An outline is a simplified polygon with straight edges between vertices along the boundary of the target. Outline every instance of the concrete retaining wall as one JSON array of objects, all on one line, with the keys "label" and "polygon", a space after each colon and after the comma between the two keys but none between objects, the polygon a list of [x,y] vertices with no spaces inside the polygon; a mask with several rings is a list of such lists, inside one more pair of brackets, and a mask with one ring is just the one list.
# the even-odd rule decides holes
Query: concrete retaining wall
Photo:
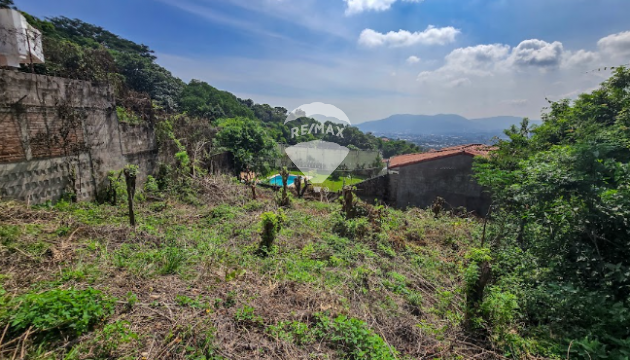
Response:
[{"label": "concrete retaining wall", "polygon": [[152,124],[132,126],[119,123],[116,115],[114,98],[110,87],[87,82],[4,70],[0,70],[0,196],[5,199],[14,199],[38,203],[50,200],[57,200],[62,195],[69,183],[70,168],[76,170],[78,200],[94,199],[97,190],[104,180],[108,171],[122,169],[126,164],[133,163],[140,166],[140,179],[154,171],[157,158],[157,148]]}]

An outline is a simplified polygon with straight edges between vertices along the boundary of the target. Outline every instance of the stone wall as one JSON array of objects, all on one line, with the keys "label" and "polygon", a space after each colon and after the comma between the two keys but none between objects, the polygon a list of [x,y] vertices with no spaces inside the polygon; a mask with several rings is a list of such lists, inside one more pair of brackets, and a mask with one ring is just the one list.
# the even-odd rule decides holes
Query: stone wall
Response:
[{"label": "stone wall", "polygon": [[139,164],[141,178],[152,172],[157,158],[157,150],[153,128],[150,124],[134,126],[118,123],[113,95],[110,86],[92,84],[88,82],[4,70],[0,70],[0,197],[7,199],[15,199],[37,203],[58,199],[68,188],[71,172],[75,172],[78,200],[94,199],[97,190],[102,184],[109,170],[118,170],[130,163]]}]

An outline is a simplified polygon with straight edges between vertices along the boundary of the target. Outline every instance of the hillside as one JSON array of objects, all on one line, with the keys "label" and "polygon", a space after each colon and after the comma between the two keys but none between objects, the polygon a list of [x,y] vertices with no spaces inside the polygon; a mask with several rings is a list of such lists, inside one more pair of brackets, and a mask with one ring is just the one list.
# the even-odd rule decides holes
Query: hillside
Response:
[{"label": "hillside", "polygon": [[[39,95],[42,87],[20,85],[2,105],[5,122],[4,149],[24,153],[3,163],[0,206],[0,359],[66,360],[149,359],[205,360],[232,359],[436,359],[463,360],[630,359],[630,68],[618,65],[598,88],[571,100],[550,101],[539,123],[508,117],[469,120],[457,115],[401,115],[343,130],[343,146],[381,150],[385,157],[420,150],[407,141],[380,139],[368,127],[399,131],[496,131],[514,123],[489,147],[458,148],[415,156],[397,170],[358,186],[338,167],[337,193],[306,184],[297,176],[289,188],[290,169],[277,165],[279,143],[295,143],[283,121],[288,109],[243,99],[197,79],[186,84],[156,63],[151,48],[121,38],[97,26],[65,18],[41,20],[27,15],[30,23],[42,30],[48,63],[19,70],[110,85],[116,102],[97,110],[112,126],[96,126],[103,138],[112,137],[111,129],[151,130],[153,172],[138,168],[134,152],[111,167],[100,183],[79,176],[97,172],[83,164],[92,154],[53,152],[54,146],[37,148],[30,133],[38,127],[47,129],[34,139],[73,145],[85,128],[85,103],[42,101],[26,103],[27,95]],[[454,194],[468,207],[478,199],[466,192],[472,186],[491,195],[490,209],[476,215],[445,198]],[[6,200],[16,194],[5,189],[40,190],[50,183],[64,186],[47,191],[54,200],[42,203],[27,193],[22,204]],[[284,186],[271,189],[259,180],[277,172]],[[409,207],[413,196],[430,195],[427,209]],[[118,131],[117,152],[140,142],[125,141]],[[53,83],[49,88],[66,92],[64,100],[73,100],[73,91]],[[34,76],[3,69],[4,78]],[[225,169],[213,165],[216,154],[227,159]],[[390,199],[395,188],[404,189],[402,201]],[[296,122],[304,125],[314,120],[300,117]],[[90,196],[78,197],[87,184]],[[12,5],[12,0],[0,0],[0,7]],[[532,48],[531,40],[515,50]]]},{"label": "hillside", "polygon": [[[393,115],[385,119],[366,122],[359,124],[358,128],[365,132],[372,132],[376,134],[415,134],[420,135],[425,134],[448,135],[479,133],[486,133],[495,136],[501,135],[503,130],[509,128],[513,125],[519,126],[522,118],[510,116],[504,116],[488,118],[470,119],[457,115],[451,114],[425,115]],[[531,124],[541,124],[541,121],[530,121]]]},{"label": "hillside", "polygon": [[347,358],[352,359],[439,358],[494,358],[493,353],[472,344],[460,323],[463,318],[464,270],[469,262],[465,255],[480,242],[481,226],[479,220],[445,214],[436,219],[431,212],[414,209],[407,211],[381,209],[377,218],[360,217],[351,221],[343,221],[340,204],[295,199],[267,256],[258,252],[266,211],[278,211],[271,192],[259,191],[258,200],[250,200],[246,187],[218,177],[213,182],[221,187],[198,193],[196,205],[170,198],[138,202],[136,212],[139,223],[135,228],[128,225],[126,205],[71,204],[64,202],[32,208],[10,203],[0,203],[0,267],[0,323],[6,333],[0,341],[0,357],[5,358],[18,351],[32,358],[96,359],[119,358],[174,359],[308,358],[317,359]]},{"label": "hillside", "polygon": [[[217,126],[219,120],[238,117],[256,122],[274,142],[293,145],[297,142],[313,140],[314,136],[292,139],[290,126],[284,124],[289,110],[281,107],[255,103],[252,99],[241,99],[228,91],[218,89],[201,80],[193,80],[187,84],[157,63],[154,51],[147,46],[122,38],[99,26],[61,16],[47,19],[39,19],[23,12],[30,24],[42,32],[44,52],[46,56],[46,64],[37,64],[33,67],[35,73],[110,84],[115,87],[119,113],[129,113],[130,118],[138,117],[145,121],[167,119],[181,115],[208,120],[208,126]],[[344,126],[343,139],[331,139],[343,146],[366,150],[381,150],[389,156],[421,151],[416,145],[403,141],[396,141],[386,144],[379,138],[351,126]],[[304,118],[294,125],[301,125],[315,120]],[[32,67],[22,64],[21,71],[30,72]],[[328,140],[322,133],[316,137]]]}]

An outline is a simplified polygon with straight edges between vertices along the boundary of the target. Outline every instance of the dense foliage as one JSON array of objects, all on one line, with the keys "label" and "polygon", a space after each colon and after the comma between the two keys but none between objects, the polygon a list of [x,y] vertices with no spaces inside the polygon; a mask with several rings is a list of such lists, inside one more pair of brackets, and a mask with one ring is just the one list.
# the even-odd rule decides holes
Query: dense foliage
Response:
[{"label": "dense foliage", "polygon": [[266,173],[270,167],[270,161],[278,157],[276,143],[266,135],[261,126],[256,122],[250,119],[244,118],[226,119],[219,124],[221,130],[217,136],[217,142],[219,145],[232,153],[234,158],[235,164],[237,170],[251,170],[260,173]]},{"label": "dense foliage", "polygon": [[[521,323],[521,333],[548,346],[557,354],[566,354],[569,348],[573,358],[630,358],[630,76],[630,69],[618,68],[612,77],[590,94],[583,94],[573,102],[566,100],[552,102],[541,126],[531,130],[525,120],[520,129],[515,127],[505,132],[511,140],[499,142],[496,154],[490,161],[477,165],[478,177],[482,183],[492,188],[497,211],[494,216],[497,221],[493,246],[497,252],[496,285],[491,294],[516,295],[521,311],[520,318],[513,319],[513,325]],[[533,344],[521,339],[517,342],[512,338],[509,344],[527,347]]]},{"label": "dense foliage", "polygon": [[14,5],[13,0],[0,0],[0,9],[5,8],[14,8]]}]

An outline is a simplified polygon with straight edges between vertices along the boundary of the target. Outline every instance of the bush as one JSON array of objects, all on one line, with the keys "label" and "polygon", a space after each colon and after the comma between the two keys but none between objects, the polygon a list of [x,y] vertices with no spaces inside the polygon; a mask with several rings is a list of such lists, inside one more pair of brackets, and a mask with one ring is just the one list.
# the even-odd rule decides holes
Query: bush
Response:
[{"label": "bush", "polygon": [[277,235],[281,229],[284,222],[286,222],[286,216],[282,210],[283,209],[279,209],[278,214],[271,212],[266,212],[262,214],[261,219],[261,241],[259,251],[265,254],[269,252]]},{"label": "bush", "polygon": [[360,320],[340,315],[333,319],[321,314],[315,314],[317,321],[315,332],[319,338],[326,339],[341,350],[344,354],[343,358],[352,359],[376,359],[380,360],[395,359],[398,354],[396,350],[389,347],[381,337],[368,327],[366,323]]},{"label": "bush", "polygon": [[341,214],[336,214],[334,220],[333,231],[341,236],[346,237],[353,239],[361,239],[368,235],[371,229],[370,224],[367,218],[360,217],[360,218],[346,220]]},{"label": "bush", "polygon": [[75,336],[79,336],[89,330],[97,323],[113,313],[115,304],[115,299],[108,297],[98,290],[91,288],[83,290],[71,289],[67,290],[55,289],[39,293],[29,293],[15,297],[8,301],[0,315],[0,323],[9,323],[11,331],[15,333],[22,332],[30,328],[34,331],[49,333],[55,331],[63,333],[70,333]]},{"label": "bush", "polygon": [[149,175],[146,180],[145,184],[144,185],[144,189],[145,193],[150,194],[157,194],[159,191],[159,187],[158,183],[154,177],[150,175]]},{"label": "bush", "polygon": [[179,269],[185,265],[187,259],[187,255],[184,249],[180,248],[175,244],[173,244],[164,249],[163,254],[162,267],[159,272],[164,275],[169,275],[176,274],[179,270]]}]

